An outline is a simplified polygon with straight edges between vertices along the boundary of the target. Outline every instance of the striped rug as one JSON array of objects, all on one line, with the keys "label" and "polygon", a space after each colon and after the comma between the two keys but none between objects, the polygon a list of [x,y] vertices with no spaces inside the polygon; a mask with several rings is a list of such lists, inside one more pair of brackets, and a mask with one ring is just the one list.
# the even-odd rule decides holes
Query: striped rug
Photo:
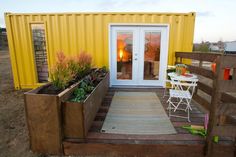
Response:
[{"label": "striped rug", "polygon": [[103,125],[101,132],[105,133],[124,134],[138,134],[147,135],[168,134],[177,134],[167,115],[163,108],[162,104],[157,96],[154,92],[116,92],[112,100],[111,105],[108,112]]}]

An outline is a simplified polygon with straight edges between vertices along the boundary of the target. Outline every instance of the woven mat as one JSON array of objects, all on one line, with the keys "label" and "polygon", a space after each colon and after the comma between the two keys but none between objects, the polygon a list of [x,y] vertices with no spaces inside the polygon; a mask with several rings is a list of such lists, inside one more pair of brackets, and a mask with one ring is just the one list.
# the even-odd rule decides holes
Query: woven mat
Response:
[{"label": "woven mat", "polygon": [[162,104],[157,96],[154,92],[116,92],[112,100],[111,105],[108,112],[103,125],[101,132],[105,133],[124,134],[140,134],[147,135],[168,134],[177,134],[167,115],[163,108]]}]

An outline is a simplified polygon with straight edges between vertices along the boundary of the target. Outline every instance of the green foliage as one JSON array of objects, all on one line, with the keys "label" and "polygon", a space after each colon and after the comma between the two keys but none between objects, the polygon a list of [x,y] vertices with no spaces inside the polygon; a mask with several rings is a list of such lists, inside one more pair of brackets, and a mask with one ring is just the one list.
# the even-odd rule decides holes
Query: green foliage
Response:
[{"label": "green foliage", "polygon": [[79,86],[73,93],[73,98],[69,100],[71,101],[74,102],[80,102],[86,99],[87,95],[91,93],[93,90],[95,88],[84,81],[82,81]]},{"label": "green foliage", "polygon": [[83,101],[86,97],[86,93],[84,89],[82,88],[79,88],[75,89],[75,90],[73,94],[75,96],[69,101],[75,102],[79,102]]},{"label": "green foliage", "polygon": [[100,69],[104,72],[107,73],[108,71],[107,67],[105,66],[104,66]]},{"label": "green foliage", "polygon": [[92,92],[99,82],[103,79],[107,72],[106,72],[104,68],[100,68],[102,69],[96,69],[92,70],[92,72],[82,80],[78,88],[74,91],[71,99],[70,100],[70,101],[75,102],[81,102],[85,100],[88,95]]},{"label": "green foliage", "polygon": [[203,42],[197,45],[195,45],[194,44],[193,51],[205,52],[209,52],[209,42]]},{"label": "green foliage", "polygon": [[51,70],[50,75],[52,84],[57,88],[60,89],[65,89],[66,87],[73,78],[74,76],[68,67],[68,63],[65,56],[62,52],[58,52],[60,53],[57,53],[57,62]]},{"label": "green foliage", "polygon": [[176,64],[176,68],[177,67],[187,68],[187,65],[183,64]]},{"label": "green foliage", "polygon": [[69,69],[71,73],[75,76],[77,75],[79,70],[78,70],[80,67],[78,63],[77,63],[75,59],[72,58],[68,60],[68,71]]},{"label": "green foliage", "polygon": [[79,75],[83,77],[84,76],[91,70],[92,64],[92,56],[90,54],[83,51],[78,55],[76,60],[79,66],[77,70],[78,70],[77,73]]},{"label": "green foliage", "polygon": [[80,88],[83,88],[86,93],[91,93],[94,88],[94,87],[83,81],[82,81],[80,85]]},{"label": "green foliage", "polygon": [[54,86],[59,89],[64,89],[74,80],[78,80],[81,78],[82,78],[90,72],[91,68],[92,58],[90,54],[83,52],[81,52],[79,56],[69,58],[65,56],[63,52],[59,52],[58,54],[57,52],[57,61],[56,63],[51,70],[50,75],[51,81],[53,85]]}]

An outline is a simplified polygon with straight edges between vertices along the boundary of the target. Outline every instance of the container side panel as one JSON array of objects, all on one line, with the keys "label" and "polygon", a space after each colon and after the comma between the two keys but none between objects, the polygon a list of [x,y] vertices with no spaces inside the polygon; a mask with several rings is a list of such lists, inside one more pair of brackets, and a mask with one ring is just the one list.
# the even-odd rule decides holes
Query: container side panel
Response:
[{"label": "container side panel", "polygon": [[46,23],[46,36],[47,36],[49,71],[56,62],[56,52],[63,51],[68,56],[74,56],[78,54],[82,51],[85,51],[91,54],[93,58],[93,65],[100,67],[104,65],[108,67],[109,63],[109,24],[119,23],[146,24],[169,24],[170,27],[169,32],[168,64],[174,64],[175,60],[175,52],[178,51],[191,52],[193,45],[193,38],[195,14],[193,13],[184,14],[166,13],[77,13],[59,14],[10,14],[11,20],[9,20],[8,25],[12,27],[12,39],[9,41],[15,56],[11,55],[11,59],[13,60],[12,64],[19,73],[13,71],[14,75],[14,80],[16,83],[18,78],[19,85],[15,84],[15,87],[37,87],[38,85],[35,69],[33,58],[34,58],[33,53],[31,37],[29,26],[29,22],[42,22]]},{"label": "container side panel", "polygon": [[7,32],[7,35],[9,48],[11,61],[12,69],[14,84],[15,89],[20,89],[20,83],[19,78],[18,67],[15,48],[14,41],[13,32],[14,28],[13,30],[12,25],[13,24],[11,20],[12,20],[10,16],[6,13],[5,16],[5,20]]}]

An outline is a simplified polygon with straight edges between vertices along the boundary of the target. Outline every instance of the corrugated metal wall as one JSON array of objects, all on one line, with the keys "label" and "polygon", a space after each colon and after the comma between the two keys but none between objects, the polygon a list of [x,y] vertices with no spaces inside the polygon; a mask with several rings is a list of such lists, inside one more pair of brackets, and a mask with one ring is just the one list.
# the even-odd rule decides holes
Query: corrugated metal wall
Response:
[{"label": "corrugated metal wall", "polygon": [[49,68],[55,63],[55,56],[58,51],[62,51],[69,55],[74,55],[78,53],[82,50],[84,50],[92,54],[94,64],[97,66],[109,65],[109,40],[109,32],[108,27],[109,23],[147,23],[170,24],[170,30],[168,64],[174,64],[174,51],[192,51],[193,43],[193,37],[195,17],[195,13],[189,13],[185,14],[179,13],[65,13],[61,13],[53,14],[55,13],[45,14],[18,14],[6,13],[5,17],[8,35],[10,52],[15,85],[15,89],[24,88],[33,88],[40,85],[37,81],[37,76],[35,68],[34,54],[33,49],[30,23],[44,23],[46,28],[48,58]]}]

